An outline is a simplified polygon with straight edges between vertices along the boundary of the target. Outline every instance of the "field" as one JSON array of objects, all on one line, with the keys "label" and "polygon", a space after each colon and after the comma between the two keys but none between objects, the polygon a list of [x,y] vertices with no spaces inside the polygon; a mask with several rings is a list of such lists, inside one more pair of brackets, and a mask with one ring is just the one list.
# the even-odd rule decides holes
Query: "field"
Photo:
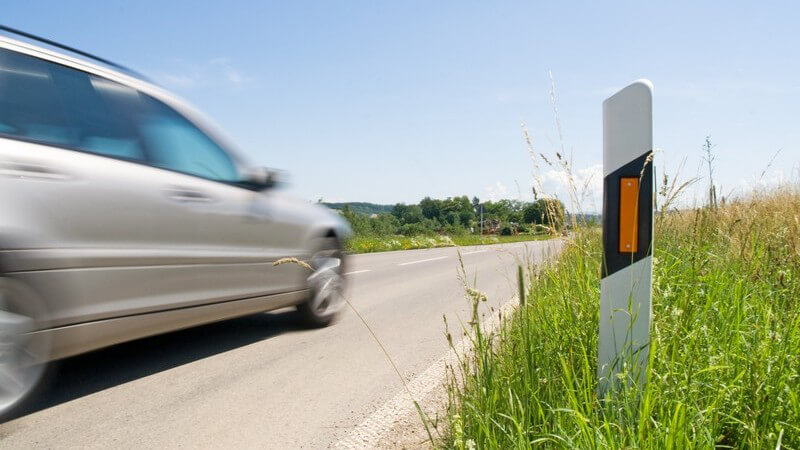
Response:
[{"label": "field", "polygon": [[525,301],[496,333],[483,332],[475,319],[466,331],[475,346],[474,353],[451,371],[448,383],[449,399],[444,436],[436,443],[446,448],[526,448],[537,446],[564,448],[800,448],[800,188],[788,186],[774,191],[758,193],[717,208],[698,208],[656,215],[653,309],[650,358],[645,389],[625,389],[601,402],[597,397],[596,373],[601,245],[598,228],[576,231],[558,261],[550,266],[525,271]]},{"label": "field", "polygon": [[349,239],[346,243],[346,250],[351,253],[366,253],[386,251],[444,247],[508,243],[530,241],[550,238],[550,234],[522,234],[507,236],[498,235],[482,236],[467,234],[451,236],[446,235],[418,236],[404,236],[400,235],[384,236],[363,236],[357,235]]}]

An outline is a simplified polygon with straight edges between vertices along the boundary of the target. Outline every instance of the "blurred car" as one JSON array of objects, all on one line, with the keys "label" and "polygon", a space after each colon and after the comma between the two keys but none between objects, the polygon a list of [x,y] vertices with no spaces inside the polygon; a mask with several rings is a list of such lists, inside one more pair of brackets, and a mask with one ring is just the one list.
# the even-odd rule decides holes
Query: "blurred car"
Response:
[{"label": "blurred car", "polygon": [[322,207],[292,198],[276,188],[276,172],[250,167],[200,114],[171,94],[112,63],[50,41],[33,44],[23,32],[24,40],[0,35],[0,414],[8,414],[38,387],[50,361],[134,339],[229,318],[295,305],[310,325],[323,326],[331,323],[343,304],[343,255],[341,243],[351,230],[339,216]]}]

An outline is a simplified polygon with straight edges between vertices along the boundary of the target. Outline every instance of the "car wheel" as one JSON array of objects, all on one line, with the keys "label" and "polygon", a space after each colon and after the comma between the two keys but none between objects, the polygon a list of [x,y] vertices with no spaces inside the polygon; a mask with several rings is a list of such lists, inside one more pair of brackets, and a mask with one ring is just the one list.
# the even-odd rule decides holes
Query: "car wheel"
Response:
[{"label": "car wheel", "polygon": [[308,300],[301,304],[297,308],[304,322],[310,326],[323,327],[332,323],[345,304],[344,293],[344,254],[338,242],[332,239],[321,249],[314,253],[309,263],[312,269],[311,275],[307,278],[307,282],[310,293]]},{"label": "car wheel", "polygon": [[51,365],[46,362],[49,348],[45,339],[38,334],[30,333],[36,329],[36,319],[42,311],[39,299],[32,291],[19,281],[5,277],[0,277],[0,421],[4,421],[21,407],[24,403],[41,385],[45,374]]}]

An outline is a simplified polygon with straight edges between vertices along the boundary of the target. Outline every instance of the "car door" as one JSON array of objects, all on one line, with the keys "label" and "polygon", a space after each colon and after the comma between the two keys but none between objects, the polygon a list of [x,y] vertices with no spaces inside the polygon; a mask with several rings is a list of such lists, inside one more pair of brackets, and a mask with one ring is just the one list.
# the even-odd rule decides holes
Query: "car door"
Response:
[{"label": "car door", "polygon": [[4,213],[0,226],[0,238],[11,237],[3,242],[3,251],[13,265],[5,268],[37,289],[46,303],[48,316],[41,320],[44,326],[55,326],[113,316],[120,311],[137,311],[143,306],[135,295],[125,296],[119,293],[129,292],[129,275],[154,262],[152,243],[159,229],[158,218],[169,211],[161,202],[161,196],[151,188],[156,169],[146,165],[144,149],[129,123],[103,98],[102,91],[112,88],[124,93],[123,88],[74,68],[6,49],[0,49],[0,188]]},{"label": "car door", "polygon": [[297,266],[273,266],[272,262],[278,258],[303,256],[299,247],[304,227],[279,213],[274,196],[247,188],[243,181],[242,170],[230,154],[190,120],[163,102],[140,93],[141,106],[133,120],[147,150],[149,164],[162,170],[155,186],[162,192],[165,203],[171,206],[170,214],[158,219],[164,228],[158,244],[175,259],[160,269],[160,275],[155,290],[175,293],[193,304],[223,301],[289,291],[301,285],[302,269]]}]

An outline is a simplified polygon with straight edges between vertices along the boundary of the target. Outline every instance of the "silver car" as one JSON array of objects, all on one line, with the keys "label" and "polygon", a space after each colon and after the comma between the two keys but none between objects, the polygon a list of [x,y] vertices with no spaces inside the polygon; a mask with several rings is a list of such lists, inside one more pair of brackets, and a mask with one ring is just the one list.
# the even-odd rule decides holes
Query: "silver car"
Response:
[{"label": "silver car", "polygon": [[229,318],[295,305],[304,319],[315,327],[329,324],[343,305],[343,257],[341,241],[351,233],[345,222],[330,210],[290,197],[276,188],[275,172],[251,168],[199,113],[162,89],[109,62],[59,44],[34,45],[27,39],[0,37],[0,415],[8,414],[36,389],[50,361],[134,339]]}]

